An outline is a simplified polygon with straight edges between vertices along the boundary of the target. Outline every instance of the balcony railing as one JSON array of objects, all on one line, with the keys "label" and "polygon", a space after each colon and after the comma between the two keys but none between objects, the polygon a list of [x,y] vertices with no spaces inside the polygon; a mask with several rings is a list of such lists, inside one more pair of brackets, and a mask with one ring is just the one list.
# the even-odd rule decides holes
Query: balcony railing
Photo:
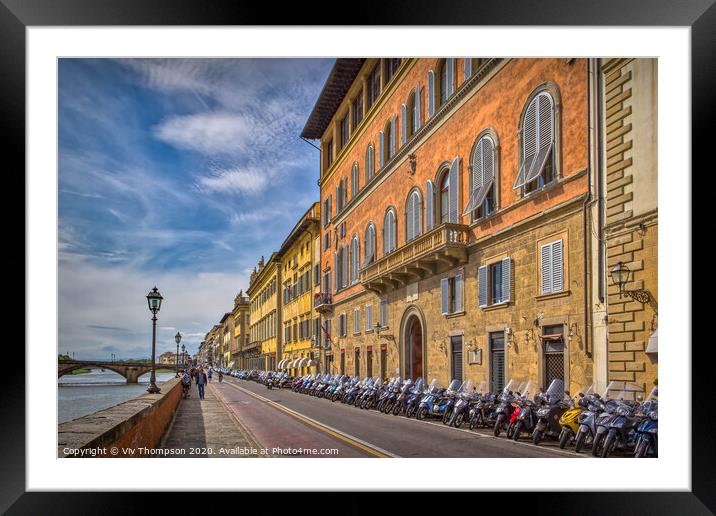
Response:
[{"label": "balcony railing", "polygon": [[445,223],[407,243],[393,252],[366,266],[360,272],[360,281],[366,288],[382,292],[390,288],[395,288],[436,273],[441,269],[450,268],[467,261],[468,227],[464,225]]},{"label": "balcony railing", "polygon": [[332,308],[332,297],[330,293],[324,293],[320,293],[314,294],[314,309],[321,311],[328,310]]}]

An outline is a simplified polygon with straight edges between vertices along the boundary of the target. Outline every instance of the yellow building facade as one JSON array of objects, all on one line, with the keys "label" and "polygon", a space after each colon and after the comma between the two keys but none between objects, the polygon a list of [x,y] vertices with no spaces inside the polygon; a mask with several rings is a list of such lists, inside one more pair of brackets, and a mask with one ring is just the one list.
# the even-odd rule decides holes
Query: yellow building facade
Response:
[{"label": "yellow building facade", "polygon": [[234,308],[231,314],[233,322],[233,328],[230,351],[231,359],[228,366],[233,369],[243,368],[247,367],[242,362],[243,357],[242,352],[249,342],[249,298],[243,295],[241,290],[234,300]]},{"label": "yellow building facade", "polygon": [[283,257],[282,264],[281,301],[282,307],[281,328],[283,344],[281,358],[276,368],[287,371],[292,375],[300,375],[316,371],[319,363],[317,335],[320,323],[319,314],[313,308],[314,291],[319,282],[320,247],[315,244],[320,241],[320,203],[316,202],[311,205],[292,230],[281,246],[280,253]]},{"label": "yellow building facade", "polygon": [[247,292],[249,296],[250,330],[250,345],[261,349],[261,360],[257,360],[257,368],[264,370],[275,370],[277,363],[277,358],[281,352],[282,339],[279,330],[279,322],[281,318],[281,300],[279,292],[282,277],[281,254],[273,253],[268,262],[264,264],[264,257],[259,261],[258,268],[253,271],[250,278],[250,284]]}]

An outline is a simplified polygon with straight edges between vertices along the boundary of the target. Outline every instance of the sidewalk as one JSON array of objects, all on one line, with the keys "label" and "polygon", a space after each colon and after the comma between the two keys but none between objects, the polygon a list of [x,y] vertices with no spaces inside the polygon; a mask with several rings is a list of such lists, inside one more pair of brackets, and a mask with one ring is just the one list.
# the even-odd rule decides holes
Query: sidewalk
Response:
[{"label": "sidewalk", "polygon": [[205,387],[205,399],[200,401],[197,386],[192,382],[190,398],[181,400],[174,420],[163,441],[162,448],[167,449],[181,449],[186,452],[182,455],[172,455],[179,457],[242,457],[251,456],[236,450],[246,448],[259,448],[251,436],[241,427],[222,401],[218,399],[211,383]]}]

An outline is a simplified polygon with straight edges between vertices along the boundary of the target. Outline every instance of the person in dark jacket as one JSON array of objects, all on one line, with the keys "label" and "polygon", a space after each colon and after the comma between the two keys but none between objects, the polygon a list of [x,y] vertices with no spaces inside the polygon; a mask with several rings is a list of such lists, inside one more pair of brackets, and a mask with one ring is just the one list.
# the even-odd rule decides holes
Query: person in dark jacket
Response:
[{"label": "person in dark jacket", "polygon": [[207,382],[207,375],[200,366],[196,373],[196,383],[199,393],[200,400],[204,400],[204,389]]}]

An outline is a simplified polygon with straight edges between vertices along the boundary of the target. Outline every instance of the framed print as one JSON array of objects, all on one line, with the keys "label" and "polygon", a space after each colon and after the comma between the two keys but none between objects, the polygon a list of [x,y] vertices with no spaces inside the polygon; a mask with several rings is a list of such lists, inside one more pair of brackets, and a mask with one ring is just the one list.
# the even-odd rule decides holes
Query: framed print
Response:
[{"label": "framed print", "polygon": [[[13,362],[6,392],[4,509],[10,513],[71,512],[78,502],[131,508],[134,492],[215,491],[530,491],[530,502],[582,513],[638,507],[644,512],[706,514],[714,510],[708,410],[703,368],[712,356],[709,346],[691,346],[691,158],[705,152],[713,85],[714,6],[694,1],[682,7],[639,2],[576,6],[550,2],[536,13],[529,5],[415,7],[406,12],[380,6],[356,18],[357,26],[317,25],[307,16],[293,18],[292,7],[272,19],[228,5],[111,3],[107,9],[80,0],[56,4],[3,0],[0,10],[7,151],[26,170],[26,340],[22,368]],[[284,476],[294,463],[308,474]],[[351,475],[329,474],[333,462]],[[204,472],[177,479],[177,470]]]}]

